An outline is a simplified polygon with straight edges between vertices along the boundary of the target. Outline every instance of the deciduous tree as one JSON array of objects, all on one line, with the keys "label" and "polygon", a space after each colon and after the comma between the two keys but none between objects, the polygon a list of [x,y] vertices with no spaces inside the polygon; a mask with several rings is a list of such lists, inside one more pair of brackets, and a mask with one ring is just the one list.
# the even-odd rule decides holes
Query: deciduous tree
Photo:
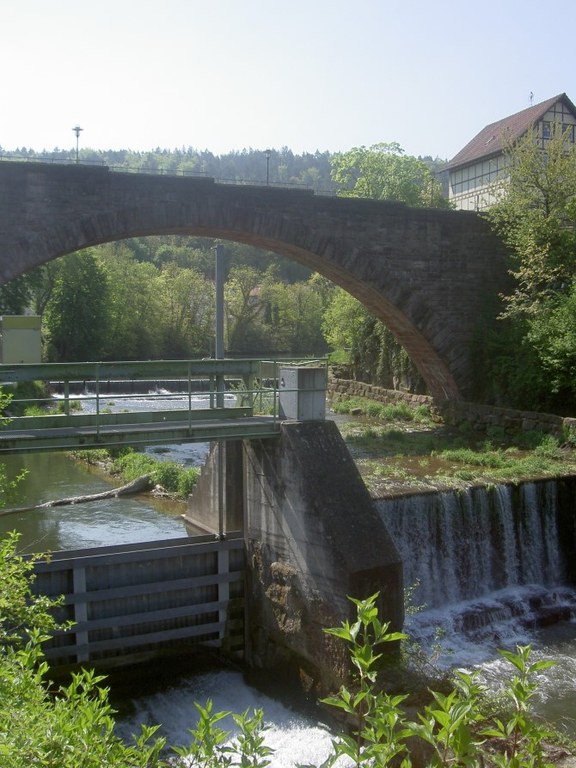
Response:
[{"label": "deciduous tree", "polygon": [[109,326],[108,302],[109,292],[107,277],[96,256],[89,250],[64,256],[58,263],[58,271],[53,292],[46,309],[45,318],[49,358],[54,361],[78,361],[92,359],[100,359],[105,348]]},{"label": "deciduous tree", "polygon": [[507,314],[532,314],[553,295],[562,295],[573,281],[576,268],[576,150],[560,124],[554,124],[544,146],[538,131],[532,130],[517,144],[509,147],[507,152],[509,177],[499,185],[500,201],[489,210],[486,216],[510,247],[512,258],[511,270],[515,281],[514,291],[505,297]]},{"label": "deciduous tree", "polygon": [[358,197],[400,201],[415,207],[447,207],[448,203],[443,196],[441,186],[423,160],[407,155],[397,142],[376,144],[368,148],[361,146],[333,156],[331,163],[332,180],[341,185],[339,195],[347,197]]},{"label": "deciduous tree", "polygon": [[[502,317],[509,338],[520,337],[523,354],[518,363],[522,370],[525,358],[537,365],[537,372],[531,371],[531,387],[523,386],[527,375],[521,370],[511,378],[519,383],[518,391],[509,393],[515,406],[572,411],[576,397],[575,361],[576,357],[576,175],[576,151],[570,135],[561,124],[553,124],[546,140],[535,130],[529,131],[522,140],[507,150],[509,175],[500,188],[500,201],[488,211],[487,215],[493,226],[510,248],[510,272],[514,279],[512,292],[505,296]],[[488,359],[487,364],[497,387],[503,391],[511,380],[508,362],[502,358]],[[506,369],[507,382],[500,382]]]}]

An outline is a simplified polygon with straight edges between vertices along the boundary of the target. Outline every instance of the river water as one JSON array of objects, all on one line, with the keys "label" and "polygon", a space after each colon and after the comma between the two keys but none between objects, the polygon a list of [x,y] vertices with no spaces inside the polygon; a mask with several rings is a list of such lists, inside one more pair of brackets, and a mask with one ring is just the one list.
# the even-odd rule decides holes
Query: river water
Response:
[{"label": "river water", "polygon": [[560,498],[557,481],[551,480],[435,494],[419,494],[380,500],[376,506],[403,559],[405,585],[413,588],[412,601],[417,610],[407,616],[406,629],[426,649],[435,649],[435,664],[441,668],[457,667],[480,670],[480,681],[496,692],[512,674],[513,668],[497,651],[501,649],[514,651],[517,645],[531,645],[533,660],[553,660],[557,666],[538,675],[539,687],[534,701],[536,710],[572,738],[576,740],[576,590],[568,585],[574,542],[574,515],[565,515],[566,493]]},{"label": "river water", "polygon": [[[113,698],[113,704],[121,709],[117,730],[128,742],[143,724],[162,724],[162,732],[172,746],[187,746],[191,740],[189,730],[196,724],[197,714],[194,702],[205,704],[208,698],[213,700],[215,709],[241,713],[247,709],[263,708],[267,725],[266,742],[274,751],[273,767],[278,768],[293,768],[299,764],[319,765],[329,754],[332,736],[328,727],[287,696],[275,699],[247,682],[238,670],[214,669],[180,675],[161,676],[154,671],[140,671],[148,678],[143,690],[131,682],[132,693],[127,693],[124,686],[120,695]],[[0,517],[0,535],[16,529],[21,533],[20,550],[26,552],[82,548],[179,537],[187,534],[179,514],[183,512],[182,504],[151,503],[139,497],[121,497],[105,500],[22,512]],[[20,497],[14,506],[30,505],[56,499],[103,491],[111,487],[111,481],[102,474],[55,452],[6,457],[2,460],[10,477],[24,469],[29,471],[20,487]],[[188,465],[201,464],[209,448],[205,444],[159,446],[152,452]],[[228,718],[221,726],[233,731],[234,723]]]},{"label": "river water", "polygon": [[[159,503],[154,506],[134,495],[91,502],[20,512],[0,517],[0,535],[15,529],[21,534],[21,549],[26,552],[52,551],[132,543],[185,536],[186,531],[180,516],[183,510],[181,505]],[[26,469],[27,474],[19,487],[19,498],[14,502],[13,507],[41,504],[49,501],[105,491],[121,483],[113,483],[101,473],[70,459],[63,453],[40,453],[6,457],[3,462],[10,477]]]},{"label": "river water", "polygon": [[[488,510],[486,499],[478,494],[474,505],[465,495],[429,495],[426,502],[415,501],[405,509],[393,502],[380,503],[381,514],[406,563],[405,584],[420,584],[414,595],[414,604],[426,606],[407,619],[410,631],[428,651],[435,645],[438,627],[442,632],[436,664],[441,667],[479,668],[483,681],[495,691],[510,674],[510,667],[498,655],[497,648],[514,649],[516,643],[533,645],[533,659],[554,659],[556,666],[540,676],[536,708],[572,738],[576,738],[576,592],[566,589],[558,530],[551,510],[535,503],[534,492],[528,489],[519,525],[505,496],[499,492],[498,527],[503,546],[496,552],[492,535],[482,528],[483,521],[497,513]],[[119,727],[123,735],[138,730],[139,722],[161,723],[170,743],[183,746],[190,741],[189,732],[197,716],[193,701],[214,700],[216,708],[238,712],[261,706],[271,727],[266,740],[277,751],[272,765],[282,768],[304,763],[318,765],[330,751],[330,730],[313,716],[301,713],[288,699],[275,700],[248,684],[239,671],[219,670],[184,675],[168,684],[158,681],[158,689],[139,694],[126,706]],[[0,516],[0,534],[15,529],[22,533],[22,550],[35,551],[79,548],[185,536],[181,505],[153,503],[136,496]],[[39,503],[52,499],[97,492],[110,488],[110,479],[58,453],[38,454],[4,458],[9,476],[23,469],[30,470],[21,487],[21,504]],[[175,459],[189,465],[201,464],[207,451],[207,445],[155,447],[157,455]],[[533,607],[566,610],[563,620],[550,626],[540,626],[530,618]],[[522,537],[523,567],[518,560],[518,537]]]}]

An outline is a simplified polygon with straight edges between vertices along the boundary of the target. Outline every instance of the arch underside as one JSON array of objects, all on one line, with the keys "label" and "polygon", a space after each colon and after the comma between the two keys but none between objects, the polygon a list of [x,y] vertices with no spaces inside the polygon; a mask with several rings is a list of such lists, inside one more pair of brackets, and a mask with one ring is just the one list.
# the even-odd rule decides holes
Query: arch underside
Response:
[{"label": "arch underside", "polygon": [[[394,334],[417,368],[432,396],[443,399],[461,399],[461,393],[453,375],[441,354],[410,319],[407,313],[382,290],[365,280],[359,279],[333,261],[298,245],[260,233],[242,231],[203,224],[176,225],[157,222],[152,210],[148,218],[141,210],[137,223],[132,217],[132,227],[119,227],[115,233],[102,225],[102,220],[87,218],[75,223],[68,222],[38,236],[37,243],[44,254],[36,254],[35,266],[74,251],[109,242],[137,237],[171,235],[182,235],[226,240],[246,244],[281,255],[323,275],[355,297]],[[413,290],[409,298],[418,302],[420,310],[426,305],[425,295],[415,296]],[[118,215],[113,218],[117,222],[122,217]],[[430,310],[425,309],[423,314],[430,314]],[[147,220],[148,226],[141,224]]]}]

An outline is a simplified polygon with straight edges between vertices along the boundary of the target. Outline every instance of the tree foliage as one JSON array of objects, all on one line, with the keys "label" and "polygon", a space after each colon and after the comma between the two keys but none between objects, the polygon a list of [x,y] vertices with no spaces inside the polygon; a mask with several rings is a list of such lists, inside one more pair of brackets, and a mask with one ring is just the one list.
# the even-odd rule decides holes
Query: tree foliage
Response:
[{"label": "tree foliage", "polygon": [[115,244],[97,250],[99,263],[106,276],[109,288],[107,308],[108,318],[108,332],[103,352],[104,359],[126,359],[131,360],[152,359],[161,355],[161,329],[163,321],[161,299],[155,283],[158,271],[154,265],[146,261],[142,262],[134,259],[130,251],[121,244]]},{"label": "tree foliage", "polygon": [[342,289],[335,288],[324,314],[323,327],[328,343],[336,349],[348,349],[353,378],[393,389],[403,388],[411,391],[425,392],[424,381],[405,351],[382,321],[375,319],[360,302]]},{"label": "tree foliage", "polygon": [[[561,124],[552,124],[549,139],[544,140],[536,130],[529,131],[523,139],[507,151],[509,178],[501,184],[500,201],[487,212],[488,219],[509,247],[511,256],[510,272],[514,280],[514,290],[504,297],[504,310],[502,318],[510,338],[520,339],[520,347],[524,352],[513,375],[520,387],[509,393],[513,404],[520,407],[548,407],[560,411],[571,410],[576,396],[575,362],[576,356],[575,282],[576,272],[576,151]],[[504,356],[490,361],[496,381],[503,381],[504,376],[510,376],[510,360],[517,356],[510,347],[507,362]],[[526,367],[526,358],[530,358],[532,366],[530,372]]]},{"label": "tree foliage", "polygon": [[0,542],[0,580],[2,584],[0,599],[0,763],[3,768],[21,768],[25,766],[42,766],[46,768],[157,768],[169,765],[158,757],[165,743],[163,739],[151,740],[156,729],[144,727],[132,746],[124,744],[114,731],[114,711],[108,701],[108,690],[100,685],[103,679],[86,670],[73,675],[70,684],[53,691],[48,676],[48,666],[43,657],[42,642],[56,629],[65,627],[54,620],[53,609],[62,602],[34,595],[31,588],[33,560],[22,558],[17,551],[18,535],[12,534]]},{"label": "tree foliage", "polygon": [[108,282],[105,273],[94,254],[84,252],[71,254],[63,258],[58,265],[58,272],[51,298],[45,313],[45,328],[48,340],[49,359],[54,360],[79,361],[87,359],[87,352],[90,351],[93,360],[101,358],[105,350],[109,328]]},{"label": "tree foliage", "polygon": [[536,313],[549,298],[562,293],[573,281],[576,265],[576,153],[561,125],[552,124],[550,137],[545,144],[537,131],[532,130],[518,143],[507,150],[508,179],[500,185],[500,201],[488,211],[487,216],[495,228],[510,247],[512,254],[511,272],[515,280],[515,291],[506,297],[506,314],[524,313],[528,315]]},{"label": "tree foliage", "polygon": [[332,160],[332,179],[341,186],[339,196],[399,201],[414,207],[447,207],[447,203],[443,195],[441,186],[423,160],[405,154],[399,143],[379,143],[368,148],[362,146],[334,156]]}]

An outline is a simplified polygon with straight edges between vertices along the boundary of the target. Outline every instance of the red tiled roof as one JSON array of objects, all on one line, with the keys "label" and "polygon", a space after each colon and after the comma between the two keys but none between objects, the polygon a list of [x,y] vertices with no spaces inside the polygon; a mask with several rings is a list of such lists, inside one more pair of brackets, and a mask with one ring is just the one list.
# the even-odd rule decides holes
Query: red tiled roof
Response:
[{"label": "red tiled roof", "polygon": [[562,101],[576,117],[576,108],[567,96],[563,93],[491,124],[487,126],[479,133],[461,150],[451,159],[446,167],[450,169],[468,164],[484,157],[489,157],[501,153],[508,142],[517,140],[524,134],[557,102]]}]

